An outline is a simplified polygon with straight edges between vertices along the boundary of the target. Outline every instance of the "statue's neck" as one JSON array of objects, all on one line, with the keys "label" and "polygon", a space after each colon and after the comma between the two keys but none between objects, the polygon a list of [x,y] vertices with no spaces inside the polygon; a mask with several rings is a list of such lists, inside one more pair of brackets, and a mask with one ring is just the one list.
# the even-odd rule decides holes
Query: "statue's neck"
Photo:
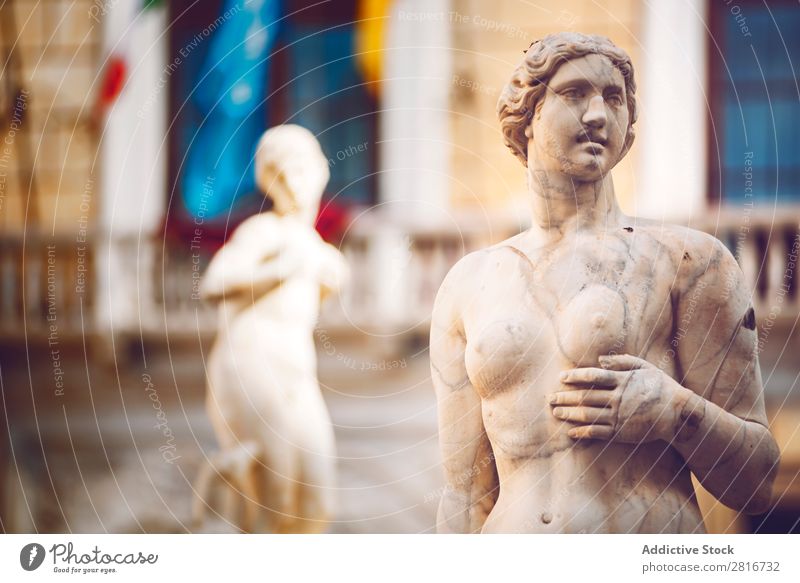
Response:
[{"label": "statue's neck", "polygon": [[582,230],[604,229],[620,220],[621,213],[616,200],[612,178],[609,174],[594,182],[580,182],[571,177],[561,173],[530,168],[528,173],[529,193],[531,198],[533,213],[532,227],[546,240],[559,239],[567,233]]},{"label": "statue's neck", "polygon": [[285,207],[275,202],[272,209],[275,214],[285,219],[308,226],[314,227],[319,210],[318,204],[308,208],[299,208],[295,206]]}]

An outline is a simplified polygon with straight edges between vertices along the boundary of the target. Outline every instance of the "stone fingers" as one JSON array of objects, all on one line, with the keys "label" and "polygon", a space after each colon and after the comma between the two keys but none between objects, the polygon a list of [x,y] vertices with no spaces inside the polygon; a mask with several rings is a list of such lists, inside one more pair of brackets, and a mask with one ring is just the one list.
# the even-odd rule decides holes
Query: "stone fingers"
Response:
[{"label": "stone fingers", "polygon": [[576,427],[569,430],[568,434],[571,438],[578,439],[598,439],[609,440],[613,438],[614,434],[614,429],[607,425],[588,425],[586,426]]},{"label": "stone fingers", "polygon": [[600,356],[598,360],[603,369],[618,371],[628,371],[652,367],[652,364],[645,360],[629,354],[619,354],[617,355],[610,355]]},{"label": "stone fingers", "polygon": [[613,388],[618,385],[621,377],[617,371],[602,369],[604,368],[587,367],[568,370],[561,373],[560,380],[562,383],[572,385],[591,385],[600,388]]},{"label": "stone fingers", "polygon": [[613,395],[611,391],[591,389],[578,389],[580,390],[564,391],[555,393],[550,396],[549,403],[553,405],[561,405],[574,406],[585,405],[599,407],[608,407],[612,405],[613,399]]},{"label": "stone fingers", "polygon": [[611,409],[605,408],[577,406],[575,407],[557,407],[553,409],[553,415],[562,420],[580,423],[597,424],[606,424],[610,425],[614,420],[614,414]]}]

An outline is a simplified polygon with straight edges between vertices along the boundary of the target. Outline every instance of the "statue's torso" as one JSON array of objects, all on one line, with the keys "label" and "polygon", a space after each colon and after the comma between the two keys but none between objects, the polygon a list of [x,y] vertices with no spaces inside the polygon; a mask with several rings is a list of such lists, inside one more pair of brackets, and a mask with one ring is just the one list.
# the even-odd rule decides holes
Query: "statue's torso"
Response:
[{"label": "statue's torso", "polygon": [[682,460],[665,442],[655,441],[637,447],[595,440],[578,442],[566,435],[573,424],[554,418],[547,396],[563,388],[557,377],[563,370],[585,366],[599,366],[597,357],[609,353],[639,355],[675,375],[671,342],[673,319],[671,295],[678,269],[673,256],[653,235],[643,230],[632,232],[619,228],[619,232],[589,233],[564,238],[555,246],[536,249],[521,237],[486,251],[481,290],[465,291],[464,329],[467,340],[465,363],[470,380],[482,399],[484,425],[493,448],[500,481],[500,497],[485,525],[485,531],[560,532],[653,532],[692,531],[702,524],[692,493],[688,472],[681,472]]},{"label": "statue's torso", "polygon": [[[320,305],[319,259],[323,242],[313,229],[265,213],[249,220],[246,243],[261,253],[261,265],[255,261],[246,268],[253,271],[253,287],[218,304],[218,333],[207,363],[210,391],[230,418],[246,420],[253,428],[263,424],[264,411],[271,411],[288,418],[294,407],[299,418],[305,412],[322,415],[324,411],[316,375],[316,355],[313,332]],[[276,283],[270,288],[258,287],[258,273],[263,264],[276,275]],[[280,246],[271,243],[265,233],[280,241]],[[239,433],[245,435],[249,430],[245,427]]]}]

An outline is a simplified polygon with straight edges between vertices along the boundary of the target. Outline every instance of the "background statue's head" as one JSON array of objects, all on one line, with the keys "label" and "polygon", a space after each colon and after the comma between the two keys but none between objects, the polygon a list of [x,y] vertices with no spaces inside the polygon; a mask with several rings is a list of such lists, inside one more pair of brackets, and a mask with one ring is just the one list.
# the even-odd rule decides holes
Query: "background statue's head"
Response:
[{"label": "background statue's head", "polygon": [[298,125],[286,124],[271,128],[264,133],[260,139],[256,150],[255,163],[256,183],[261,190],[273,200],[275,212],[282,215],[299,214],[315,220],[322,194],[330,176],[328,162],[315,136],[308,130]]},{"label": "background statue's head", "polygon": [[567,32],[549,35],[531,45],[500,96],[497,108],[505,143],[524,165],[529,166],[529,157],[544,169],[556,169],[578,179],[595,180],[610,170],[627,153],[634,140],[634,125],[637,115],[633,66],[627,53],[602,36]]}]

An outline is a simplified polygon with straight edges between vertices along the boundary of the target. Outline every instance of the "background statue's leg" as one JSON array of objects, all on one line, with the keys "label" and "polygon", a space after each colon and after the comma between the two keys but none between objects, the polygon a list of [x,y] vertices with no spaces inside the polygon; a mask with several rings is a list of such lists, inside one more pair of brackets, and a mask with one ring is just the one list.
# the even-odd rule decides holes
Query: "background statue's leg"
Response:
[{"label": "background statue's leg", "polygon": [[301,452],[300,479],[298,485],[299,513],[299,531],[309,533],[320,533],[325,531],[330,520],[334,519],[336,496],[336,456],[334,436],[330,419],[324,404],[320,398],[318,404],[317,415],[312,418],[317,419],[311,425],[314,431],[304,435],[305,446]]}]

